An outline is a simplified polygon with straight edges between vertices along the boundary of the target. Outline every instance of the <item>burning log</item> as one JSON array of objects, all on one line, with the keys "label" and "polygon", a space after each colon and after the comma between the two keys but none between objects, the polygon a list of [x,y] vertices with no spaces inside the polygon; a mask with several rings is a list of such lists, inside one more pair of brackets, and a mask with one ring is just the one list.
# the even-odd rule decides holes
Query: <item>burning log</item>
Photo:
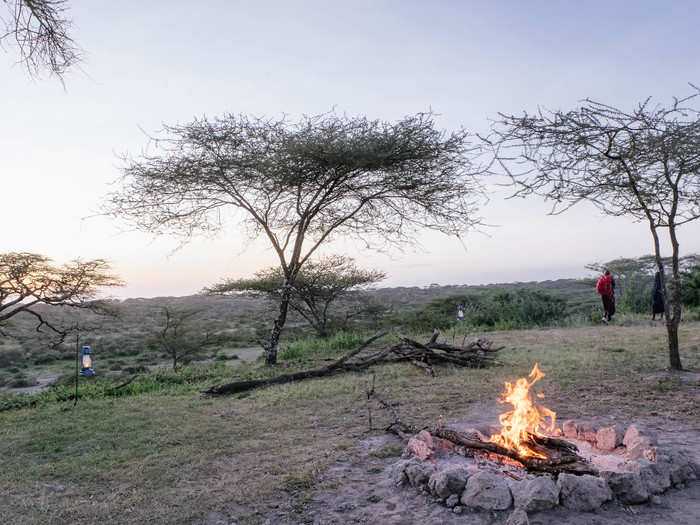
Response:
[{"label": "burning log", "polygon": [[424,344],[405,337],[399,337],[399,343],[383,348],[372,354],[362,357],[358,355],[375,341],[387,335],[386,331],[374,336],[352,351],[328,365],[294,373],[267,378],[242,381],[212,386],[202,391],[202,395],[228,395],[270,385],[280,384],[312,378],[329,376],[341,373],[361,371],[377,364],[408,362],[432,376],[436,375],[433,365],[437,363],[447,363],[464,367],[478,368],[489,365],[500,365],[499,360],[485,354],[496,352],[503,347],[494,348],[491,341],[479,338],[464,346],[460,347],[437,342],[439,333],[436,329],[429,341]]},{"label": "burning log", "polygon": [[[487,437],[477,431],[467,434],[440,426],[422,429],[421,433],[428,432],[432,437],[447,441],[453,445],[451,449],[463,455],[473,455],[475,450],[482,451],[511,459],[529,470],[558,474],[562,472],[578,474],[598,474],[597,469],[577,453],[578,449],[573,443],[544,434],[539,429],[546,417],[551,419],[549,431],[554,429],[555,412],[543,407],[536,407],[529,394],[530,387],[545,375],[535,365],[529,376],[531,380],[520,378],[514,383],[507,382],[503,400],[512,404],[514,409],[501,414],[499,419],[503,427],[500,433]],[[376,399],[381,406],[389,410],[392,423],[387,429],[403,438],[409,433],[416,434],[417,427],[405,424],[389,404],[377,396],[373,384],[367,395]],[[422,456],[430,455],[428,451],[421,451]]]},{"label": "burning log", "polygon": [[[470,455],[475,450],[484,451],[506,457],[516,461],[529,470],[554,474],[565,472],[577,474],[598,474],[598,470],[585,459],[577,454],[577,447],[573,444],[561,439],[551,438],[543,438],[532,435],[528,444],[543,455],[545,459],[533,457],[522,456],[516,451],[509,449],[491,441],[484,441],[477,433],[471,434],[465,434],[452,429],[436,427],[424,427],[422,431],[427,431],[431,436],[445,440],[455,445],[454,451],[463,455]],[[389,411],[393,422],[386,429],[404,439],[408,439],[411,434],[417,434],[419,430],[415,425],[405,423],[400,419],[391,405],[373,393],[369,394],[376,399],[382,407]]]}]

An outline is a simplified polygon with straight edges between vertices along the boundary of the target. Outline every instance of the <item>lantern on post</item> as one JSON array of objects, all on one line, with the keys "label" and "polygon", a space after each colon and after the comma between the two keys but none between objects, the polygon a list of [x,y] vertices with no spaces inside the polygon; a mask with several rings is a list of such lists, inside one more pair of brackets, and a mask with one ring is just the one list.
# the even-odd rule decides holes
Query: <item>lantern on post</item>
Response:
[{"label": "lantern on post", "polygon": [[91,350],[89,346],[83,346],[82,353],[82,367],[80,373],[81,376],[85,376],[94,375],[94,370],[92,369],[92,365]]},{"label": "lantern on post", "polygon": [[457,307],[457,320],[460,321],[464,321],[465,319],[464,310],[463,306],[459,305]]}]

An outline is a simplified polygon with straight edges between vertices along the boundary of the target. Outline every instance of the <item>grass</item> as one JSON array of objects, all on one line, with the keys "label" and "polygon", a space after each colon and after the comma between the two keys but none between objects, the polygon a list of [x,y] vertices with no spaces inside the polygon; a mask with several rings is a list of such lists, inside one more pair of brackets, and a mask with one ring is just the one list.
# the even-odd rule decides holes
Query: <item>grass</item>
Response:
[{"label": "grass", "polygon": [[[284,498],[287,491],[306,492],[323,487],[322,471],[339,458],[352,461],[355,443],[368,436],[365,391],[372,373],[341,375],[252,391],[248,396],[202,399],[197,391],[212,383],[275,374],[308,366],[306,361],[328,359],[346,351],[345,347],[327,351],[308,342],[302,353],[270,370],[257,361],[229,369],[223,365],[187,368],[177,374],[161,369],[131,383],[119,397],[110,394],[107,384],[88,383],[76,408],[71,401],[40,397],[35,407],[0,412],[0,512],[4,523],[148,523],[193,523],[213,510],[236,518],[238,523],[262,523],[269,502]],[[442,414],[447,421],[463,417],[476,402],[495,406],[504,382],[527,374],[536,361],[547,375],[537,385],[546,394],[545,405],[557,411],[560,419],[597,416],[626,423],[639,418],[655,418],[666,423],[675,422],[700,431],[696,385],[676,379],[673,375],[649,379],[668,364],[664,330],[661,326],[640,325],[627,327],[583,327],[495,332],[487,336],[506,348],[499,353],[505,366],[478,370],[441,366],[433,379],[407,364],[376,367],[376,388],[383,398],[395,403],[403,418],[421,425],[435,422]],[[700,368],[700,323],[688,323],[681,326],[682,358],[686,367]],[[374,428],[386,427],[387,416],[378,409],[373,411]],[[396,453],[398,449],[372,451],[377,458]]]},{"label": "grass", "polygon": [[282,345],[278,356],[281,361],[298,361],[305,360],[327,356],[331,353],[336,353],[339,351],[348,351],[358,346],[366,340],[366,336],[360,333],[350,332],[339,332],[325,339],[321,339],[314,337],[307,337]]}]

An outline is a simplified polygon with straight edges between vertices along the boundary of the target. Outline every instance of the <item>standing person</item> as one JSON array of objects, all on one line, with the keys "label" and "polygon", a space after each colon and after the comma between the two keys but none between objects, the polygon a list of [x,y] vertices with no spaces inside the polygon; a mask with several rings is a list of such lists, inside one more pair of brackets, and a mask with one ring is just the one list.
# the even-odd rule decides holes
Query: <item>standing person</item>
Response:
[{"label": "standing person", "polygon": [[601,276],[596,286],[597,293],[601,295],[603,305],[604,313],[602,321],[607,324],[611,319],[615,312],[615,302],[614,293],[615,283],[610,271],[606,269],[603,276]]},{"label": "standing person", "polygon": [[663,295],[661,284],[661,279],[660,272],[656,271],[654,282],[651,293],[652,303],[652,320],[656,320],[655,319],[656,314],[661,314],[662,318],[665,310],[664,304]]}]

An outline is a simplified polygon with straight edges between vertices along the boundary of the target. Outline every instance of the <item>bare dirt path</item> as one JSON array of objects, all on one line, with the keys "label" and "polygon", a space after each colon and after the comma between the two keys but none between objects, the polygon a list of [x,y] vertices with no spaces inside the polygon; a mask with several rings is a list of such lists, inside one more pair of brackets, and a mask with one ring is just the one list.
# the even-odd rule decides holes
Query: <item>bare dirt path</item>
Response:
[{"label": "bare dirt path", "polygon": [[34,394],[42,391],[47,389],[60,375],[56,373],[47,373],[41,375],[37,377],[38,384],[31,386],[27,387],[15,388],[9,388],[6,390],[10,393],[19,394]]}]

